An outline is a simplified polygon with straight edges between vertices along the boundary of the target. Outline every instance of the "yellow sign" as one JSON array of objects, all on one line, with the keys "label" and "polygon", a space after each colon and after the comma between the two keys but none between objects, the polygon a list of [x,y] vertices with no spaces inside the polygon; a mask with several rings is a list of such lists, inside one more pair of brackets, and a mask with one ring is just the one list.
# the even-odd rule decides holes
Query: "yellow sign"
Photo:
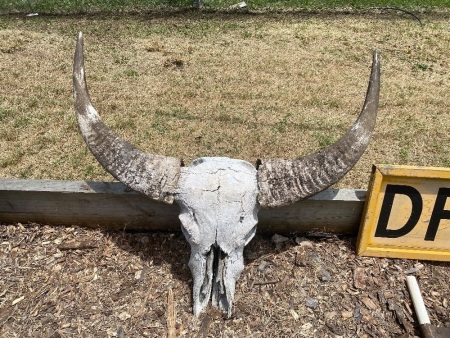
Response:
[{"label": "yellow sign", "polygon": [[388,257],[450,261],[450,168],[436,168],[380,165],[373,167],[372,175],[358,238],[357,250],[359,255],[368,256]]}]

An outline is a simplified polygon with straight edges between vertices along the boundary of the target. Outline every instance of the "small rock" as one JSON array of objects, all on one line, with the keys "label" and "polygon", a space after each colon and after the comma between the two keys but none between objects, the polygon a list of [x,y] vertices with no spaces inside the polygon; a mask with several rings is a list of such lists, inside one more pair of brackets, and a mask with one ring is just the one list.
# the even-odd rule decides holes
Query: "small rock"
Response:
[{"label": "small rock", "polygon": [[282,236],[277,234],[273,235],[271,239],[273,243],[277,244],[278,243],[283,243],[289,240],[289,238],[287,237]]},{"label": "small rock", "polygon": [[274,235],[273,235],[271,239],[273,243],[274,243],[277,250],[281,250],[282,248],[283,243],[289,240],[289,238],[276,234]]},{"label": "small rock", "polygon": [[418,263],[414,265],[415,268],[419,270],[423,269],[424,267],[425,266],[421,263]]},{"label": "small rock", "polygon": [[305,247],[312,248],[313,246],[312,242],[308,240],[304,237],[296,237],[295,240],[296,244],[297,244],[302,247]]},{"label": "small rock", "polygon": [[404,273],[408,275],[411,274],[413,274],[419,271],[419,269],[415,267],[413,268],[411,268],[405,271]]},{"label": "small rock", "polygon": [[263,273],[266,275],[267,275],[271,274],[273,270],[270,268],[266,268]]},{"label": "small rock", "polygon": [[257,271],[263,272],[265,268],[266,268],[269,263],[268,262],[263,260],[259,265],[257,269],[259,270]]},{"label": "small rock", "polygon": [[355,318],[357,318],[361,317],[361,308],[360,304],[356,304],[353,314],[354,319]]},{"label": "small rock", "polygon": [[54,272],[58,272],[62,270],[62,266],[61,264],[58,264],[54,265],[52,269]]},{"label": "small rock", "polygon": [[142,277],[143,270],[139,270],[137,271],[136,271],[134,276],[135,280],[140,280]]},{"label": "small rock", "polygon": [[308,297],[305,301],[305,306],[312,309],[316,309],[317,308],[319,304],[319,300],[315,298],[312,298]]},{"label": "small rock", "polygon": [[319,272],[319,277],[322,282],[328,282],[332,280],[331,275],[329,271],[325,269],[320,269]]}]

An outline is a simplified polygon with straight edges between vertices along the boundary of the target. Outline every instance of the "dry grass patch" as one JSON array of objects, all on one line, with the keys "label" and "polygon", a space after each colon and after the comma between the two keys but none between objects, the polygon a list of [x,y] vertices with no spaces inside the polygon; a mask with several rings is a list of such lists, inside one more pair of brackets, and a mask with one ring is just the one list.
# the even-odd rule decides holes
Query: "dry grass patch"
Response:
[{"label": "dry grass patch", "polygon": [[41,19],[37,21],[23,21],[7,18],[2,26],[0,48],[2,77],[0,81],[0,135],[2,146],[0,157],[0,177],[110,180],[87,150],[78,132],[72,107],[71,68],[75,36],[78,29],[85,33],[87,75],[93,101],[107,124],[126,139],[147,151],[183,157],[187,163],[198,156],[229,156],[254,162],[257,158],[300,156],[332,143],[352,125],[363,103],[373,48],[379,48],[382,58],[382,84],[379,117],[372,143],[361,161],[339,185],[356,188],[365,188],[372,163],[385,163],[449,166],[450,150],[445,145],[450,134],[448,89],[450,33],[445,18],[431,18],[422,28],[413,21],[364,16],[312,17],[291,15],[281,16],[241,16],[204,14],[171,19],[142,18],[132,19]]}]

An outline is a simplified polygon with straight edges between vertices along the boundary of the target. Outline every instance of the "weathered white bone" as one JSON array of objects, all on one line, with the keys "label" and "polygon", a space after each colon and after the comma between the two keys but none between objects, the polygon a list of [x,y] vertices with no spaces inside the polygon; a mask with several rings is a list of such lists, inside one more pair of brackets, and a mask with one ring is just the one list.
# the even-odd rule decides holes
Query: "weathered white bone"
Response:
[{"label": "weathered white bone", "polygon": [[191,246],[189,265],[193,278],[193,312],[197,317],[206,307],[211,298],[213,305],[220,307],[230,317],[234,298],[235,285],[243,268],[243,248],[255,235],[259,207],[275,207],[289,204],[316,194],[338,181],[354,166],[368,145],[375,123],[378,105],[380,81],[380,67],[378,52],[374,53],[372,69],[364,106],[355,124],[345,135],[334,144],[315,153],[295,160],[276,159],[260,160],[257,168],[245,161],[217,157],[196,159],[189,167],[181,167],[182,160],[176,158],[144,153],[116,135],[102,122],[90,99],[85,78],[82,35],[80,32],[75,53],[73,75],[75,107],[80,130],[87,145],[102,166],[121,182],[153,199],[167,203],[177,202],[181,208],[180,218],[184,234]]},{"label": "weathered white bone", "polygon": [[254,166],[247,162],[228,158],[214,157],[197,159],[188,167],[182,168],[175,200],[181,206],[181,212],[179,218],[182,224],[183,233],[191,246],[191,253],[189,264],[193,278],[193,305],[194,313],[197,317],[206,307],[211,297],[213,305],[218,306],[230,316],[234,297],[235,285],[244,266],[243,261],[243,248],[253,237],[256,230],[258,207],[257,197],[258,193],[257,180],[257,172]]}]

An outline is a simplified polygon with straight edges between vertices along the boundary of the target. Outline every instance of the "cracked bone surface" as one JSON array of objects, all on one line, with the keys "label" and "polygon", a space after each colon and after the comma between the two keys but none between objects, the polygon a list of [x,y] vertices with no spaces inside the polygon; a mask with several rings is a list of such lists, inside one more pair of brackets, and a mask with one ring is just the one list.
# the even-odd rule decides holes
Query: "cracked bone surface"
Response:
[{"label": "cracked bone surface", "polygon": [[196,316],[203,312],[210,301],[231,316],[236,282],[243,269],[243,248],[255,235],[259,207],[269,208],[287,205],[314,195],[327,188],[342,178],[360,158],[368,144],[375,125],[378,105],[380,82],[380,66],[378,52],[374,52],[370,79],[363,108],[353,127],[335,143],[312,154],[294,160],[278,159],[261,159],[257,168],[245,161],[221,157],[199,158],[187,167],[182,167],[182,159],[146,153],[138,149],[112,132],[103,122],[91,102],[85,77],[82,34],[80,32],[76,46],[73,72],[74,102],[78,124],[83,137],[90,150],[103,167],[117,179],[129,187],[155,200],[170,204],[176,201],[181,207],[180,218],[183,232],[191,247],[189,265],[193,278],[193,309]]},{"label": "cracked bone surface", "polygon": [[189,263],[193,278],[193,305],[194,313],[197,317],[207,306],[211,298],[213,306],[219,306],[230,317],[234,297],[235,285],[244,267],[243,260],[243,253],[244,247],[253,237],[256,230],[258,207],[257,196],[258,192],[257,181],[257,171],[253,165],[245,161],[227,158],[214,157],[197,159],[188,167],[182,168],[175,200],[181,206],[180,220],[182,224],[183,233],[191,246],[191,253]]}]

